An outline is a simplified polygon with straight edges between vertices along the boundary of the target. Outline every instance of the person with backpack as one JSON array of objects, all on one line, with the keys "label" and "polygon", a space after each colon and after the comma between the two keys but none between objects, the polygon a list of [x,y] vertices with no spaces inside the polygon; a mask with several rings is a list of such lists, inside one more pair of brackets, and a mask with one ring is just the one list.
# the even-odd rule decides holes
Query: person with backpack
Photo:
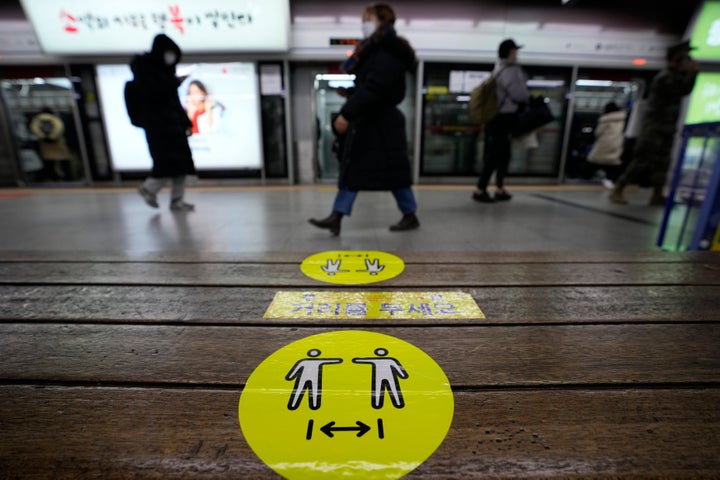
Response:
[{"label": "person with backpack", "polygon": [[181,57],[181,51],[177,44],[165,34],[159,34],[154,37],[151,52],[134,56],[130,65],[134,75],[133,88],[126,88],[126,100],[132,123],[144,129],[153,164],[151,173],[140,187],[138,191],[148,205],[158,209],[157,195],[170,179],[172,184],[170,210],[175,211],[193,211],[195,206],[184,201],[185,177],[195,173],[195,167],[187,137],[192,134],[192,124],[181,104],[178,93],[178,88],[182,80],[176,76],[176,67]]},{"label": "person with backpack", "polygon": [[[497,108],[497,114],[485,124],[485,140],[483,158],[483,168],[475,190],[472,195],[473,200],[483,203],[493,203],[497,201],[509,201],[512,197],[504,187],[504,179],[507,173],[511,155],[512,130],[519,111],[528,103],[530,96],[527,86],[527,77],[523,69],[517,62],[517,52],[522,46],[516,44],[513,39],[506,39],[500,43],[498,50],[498,60],[492,73],[495,89]],[[493,174],[495,172],[497,189],[493,198],[487,191],[488,185]]]}]

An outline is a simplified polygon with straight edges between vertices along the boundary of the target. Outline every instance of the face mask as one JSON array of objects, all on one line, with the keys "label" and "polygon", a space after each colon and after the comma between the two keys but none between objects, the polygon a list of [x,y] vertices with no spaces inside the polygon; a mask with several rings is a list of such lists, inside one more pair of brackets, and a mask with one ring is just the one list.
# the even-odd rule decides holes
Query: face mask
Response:
[{"label": "face mask", "polygon": [[164,61],[167,66],[172,65],[176,62],[177,58],[176,54],[173,52],[165,52],[164,57]]},{"label": "face mask", "polygon": [[362,28],[363,38],[367,38],[371,36],[374,32],[376,30],[376,26],[374,22],[372,21],[366,21],[362,23]]}]

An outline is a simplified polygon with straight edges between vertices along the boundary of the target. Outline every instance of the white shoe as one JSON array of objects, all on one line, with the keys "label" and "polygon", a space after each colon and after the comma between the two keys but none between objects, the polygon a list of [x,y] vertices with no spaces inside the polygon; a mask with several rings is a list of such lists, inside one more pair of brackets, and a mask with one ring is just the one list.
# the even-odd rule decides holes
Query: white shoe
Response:
[{"label": "white shoe", "polygon": [[603,178],[602,181],[603,186],[607,189],[611,189],[610,190],[614,188],[614,183],[610,180],[606,178]]},{"label": "white shoe", "polygon": [[171,202],[170,209],[170,210],[175,211],[183,211],[185,212],[190,211],[194,211],[195,207],[193,204],[191,204],[187,203],[182,200],[178,200]]}]

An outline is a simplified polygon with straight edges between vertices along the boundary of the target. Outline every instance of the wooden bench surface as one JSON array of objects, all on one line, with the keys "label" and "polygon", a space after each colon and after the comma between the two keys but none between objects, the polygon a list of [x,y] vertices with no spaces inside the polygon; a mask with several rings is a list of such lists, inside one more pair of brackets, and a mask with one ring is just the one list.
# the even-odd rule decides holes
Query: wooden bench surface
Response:
[{"label": "wooden bench surface", "polygon": [[[455,396],[455,414],[450,432],[436,452],[406,479],[518,478],[720,478],[720,255],[709,253],[621,253],[397,254],[407,262],[403,274],[386,282],[353,287],[324,284],[303,276],[298,265],[308,254],[295,252],[257,255],[0,252],[0,478],[149,478],[156,479],[212,478],[281,479],[252,452],[239,429],[237,403],[250,373],[269,355],[285,345],[314,334],[351,328],[382,333],[403,339],[428,353],[447,373]],[[263,318],[265,311],[277,291],[464,291],[473,297],[487,318],[449,318],[434,322],[429,320],[335,320]]]},{"label": "wooden bench surface", "polygon": [[[402,287],[433,287],[524,286],[596,285],[720,285],[720,264],[708,263],[572,263],[504,263],[500,264],[462,263],[408,263],[402,275],[383,282],[383,288]],[[308,279],[295,264],[234,263],[104,262],[14,262],[0,264],[0,284],[43,284],[164,285],[299,287],[311,285],[329,287],[319,282]]]}]

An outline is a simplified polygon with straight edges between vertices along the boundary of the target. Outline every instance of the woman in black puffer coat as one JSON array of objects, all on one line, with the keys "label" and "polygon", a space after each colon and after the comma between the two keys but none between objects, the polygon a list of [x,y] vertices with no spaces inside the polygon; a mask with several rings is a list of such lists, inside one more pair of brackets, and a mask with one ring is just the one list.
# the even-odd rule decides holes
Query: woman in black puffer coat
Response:
[{"label": "woman in black puffer coat", "polygon": [[414,50],[406,40],[398,36],[393,26],[396,18],[393,9],[385,4],[375,4],[366,8],[363,14],[363,29],[366,39],[357,46],[353,55],[342,65],[345,71],[356,75],[354,88],[349,91],[347,99],[339,115],[333,123],[333,129],[338,136],[340,168],[339,188],[330,216],[322,220],[310,219],[310,223],[320,228],[328,229],[335,235],[339,234],[342,216],[350,214],[354,200],[359,190],[391,190],[403,215],[400,222],[390,227],[390,231],[403,231],[418,228],[419,222],[415,214],[417,207],[412,189],[412,176],[409,158],[404,115],[397,107],[406,95],[405,73],[414,70],[416,62]]},{"label": "woman in black puffer coat", "polygon": [[167,182],[168,178],[172,180],[171,202],[170,209],[176,211],[186,211],[193,210],[194,206],[183,201],[184,193],[185,175],[195,174],[195,168],[187,137],[191,132],[192,125],[179,100],[178,91],[180,80],[176,75],[176,66],[180,62],[181,52],[177,44],[165,34],[159,34],[154,39],[151,52],[133,57],[130,65],[134,75],[138,93],[142,97],[139,110],[142,126],[145,131],[149,149],[153,162],[153,167],[150,175],[139,189],[141,195],[150,206],[158,209],[157,194]]}]

